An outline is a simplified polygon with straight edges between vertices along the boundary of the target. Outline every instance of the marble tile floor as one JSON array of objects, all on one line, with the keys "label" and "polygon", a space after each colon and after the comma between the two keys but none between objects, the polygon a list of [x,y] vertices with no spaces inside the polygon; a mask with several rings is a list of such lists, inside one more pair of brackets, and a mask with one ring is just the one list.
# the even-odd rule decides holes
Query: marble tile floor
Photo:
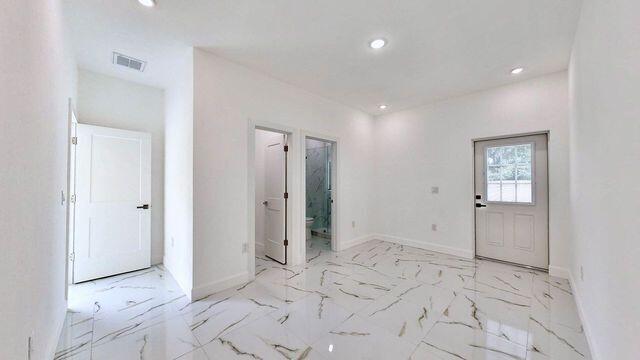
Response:
[{"label": "marble tile floor", "polygon": [[309,262],[313,261],[317,257],[319,257],[326,253],[331,252],[331,240],[323,237],[317,236],[312,235],[309,239],[306,240],[306,260]]},{"label": "marble tile floor", "polygon": [[74,286],[70,292],[70,307],[55,359],[354,359],[492,359],[561,360],[591,359],[569,283],[565,280],[551,277],[544,273],[486,261],[464,259],[410,247],[374,240],[338,253],[325,251],[302,266],[283,266],[258,256],[256,260],[256,280],[189,303],[167,271],[161,266]]}]

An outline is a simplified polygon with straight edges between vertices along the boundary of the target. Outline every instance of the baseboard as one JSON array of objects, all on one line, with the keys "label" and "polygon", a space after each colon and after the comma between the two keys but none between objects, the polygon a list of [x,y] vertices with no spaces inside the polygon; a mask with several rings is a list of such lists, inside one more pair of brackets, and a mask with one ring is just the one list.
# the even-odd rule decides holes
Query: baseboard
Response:
[{"label": "baseboard", "polygon": [[573,275],[571,271],[567,271],[569,280],[576,304],[578,310],[578,314],[580,318],[587,342],[591,355],[591,360],[597,360],[602,359],[596,351],[594,346],[595,342],[594,342],[590,325],[586,318],[584,309],[582,303],[582,298],[580,294]]},{"label": "baseboard", "polygon": [[462,257],[468,259],[473,259],[475,254],[470,250],[464,249],[451,247],[438,244],[393,236],[389,235],[379,234],[374,234],[371,238],[390,242],[397,243],[402,245],[409,246],[431,251]]},{"label": "baseboard", "polygon": [[570,271],[566,268],[558,266],[550,265],[549,268],[549,275],[565,279],[570,279]]},{"label": "baseboard", "polygon": [[339,242],[337,247],[338,247],[337,251],[342,251],[352,247],[366,242],[375,239],[374,235],[366,235],[341,243]]},{"label": "baseboard", "polygon": [[241,273],[230,276],[217,281],[193,288],[191,295],[191,299],[194,301],[205,297],[210,294],[224,290],[239,285],[243,284],[248,281],[249,281],[250,277],[249,273],[246,271]]}]

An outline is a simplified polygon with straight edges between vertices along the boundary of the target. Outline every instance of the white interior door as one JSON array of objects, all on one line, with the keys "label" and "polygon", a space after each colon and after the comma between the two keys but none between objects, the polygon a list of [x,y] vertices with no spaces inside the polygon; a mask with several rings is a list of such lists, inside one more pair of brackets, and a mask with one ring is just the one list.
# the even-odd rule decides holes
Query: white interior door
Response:
[{"label": "white interior door", "polygon": [[73,262],[74,266],[74,283],[145,268],[150,266],[150,217],[151,179],[151,134],[88,125],[78,124],[76,152],[77,159],[76,172],[76,212]]},{"label": "white interior door", "polygon": [[545,134],[475,142],[476,235],[476,254],[480,256],[544,269],[548,269],[548,190],[547,167],[547,136]]},{"label": "white interior door", "polygon": [[265,190],[266,202],[265,231],[266,235],[265,250],[265,255],[281,263],[285,263],[285,248],[284,244],[285,236],[285,223],[286,215],[284,194],[286,190],[285,186],[286,168],[285,138],[282,134],[266,145],[265,154],[266,159],[265,164]]},{"label": "white interior door", "polygon": [[72,110],[72,119],[70,131],[71,141],[69,152],[68,167],[69,165],[68,184],[68,193],[70,198],[68,202],[68,246],[67,250],[68,254],[67,272],[67,283],[70,284],[74,282],[73,277],[73,261],[72,259],[74,239],[75,219],[75,195],[77,191],[76,188],[76,147],[73,139],[77,139],[77,119],[74,112]]}]

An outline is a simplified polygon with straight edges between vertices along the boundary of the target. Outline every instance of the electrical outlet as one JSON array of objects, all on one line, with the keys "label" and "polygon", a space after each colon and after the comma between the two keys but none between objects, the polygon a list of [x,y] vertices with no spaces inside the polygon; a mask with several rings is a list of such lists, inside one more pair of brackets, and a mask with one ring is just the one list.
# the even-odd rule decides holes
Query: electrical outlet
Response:
[{"label": "electrical outlet", "polygon": [[431,189],[431,193],[434,194],[439,194],[439,187],[437,186],[432,186]]},{"label": "electrical outlet", "polygon": [[356,223],[354,219],[352,222],[352,228],[355,228],[356,227]]},{"label": "electrical outlet", "polygon": [[248,251],[248,245],[247,243],[243,243],[242,249],[242,253],[247,253]]},{"label": "electrical outlet", "polygon": [[581,281],[584,281],[584,272],[582,264],[580,267],[580,275]]},{"label": "electrical outlet", "polygon": [[437,231],[438,229],[438,228],[437,224],[432,224],[431,226],[431,230],[433,231]]}]

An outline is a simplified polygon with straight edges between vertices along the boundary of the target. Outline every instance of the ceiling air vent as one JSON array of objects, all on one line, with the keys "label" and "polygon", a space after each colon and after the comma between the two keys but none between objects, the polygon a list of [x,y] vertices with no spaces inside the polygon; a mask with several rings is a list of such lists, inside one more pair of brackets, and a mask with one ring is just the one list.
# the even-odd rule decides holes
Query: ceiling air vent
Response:
[{"label": "ceiling air vent", "polygon": [[136,59],[122,54],[121,53],[113,52],[113,63],[117,65],[123,66],[137,71],[143,72],[146,66],[146,62],[141,60]]}]

